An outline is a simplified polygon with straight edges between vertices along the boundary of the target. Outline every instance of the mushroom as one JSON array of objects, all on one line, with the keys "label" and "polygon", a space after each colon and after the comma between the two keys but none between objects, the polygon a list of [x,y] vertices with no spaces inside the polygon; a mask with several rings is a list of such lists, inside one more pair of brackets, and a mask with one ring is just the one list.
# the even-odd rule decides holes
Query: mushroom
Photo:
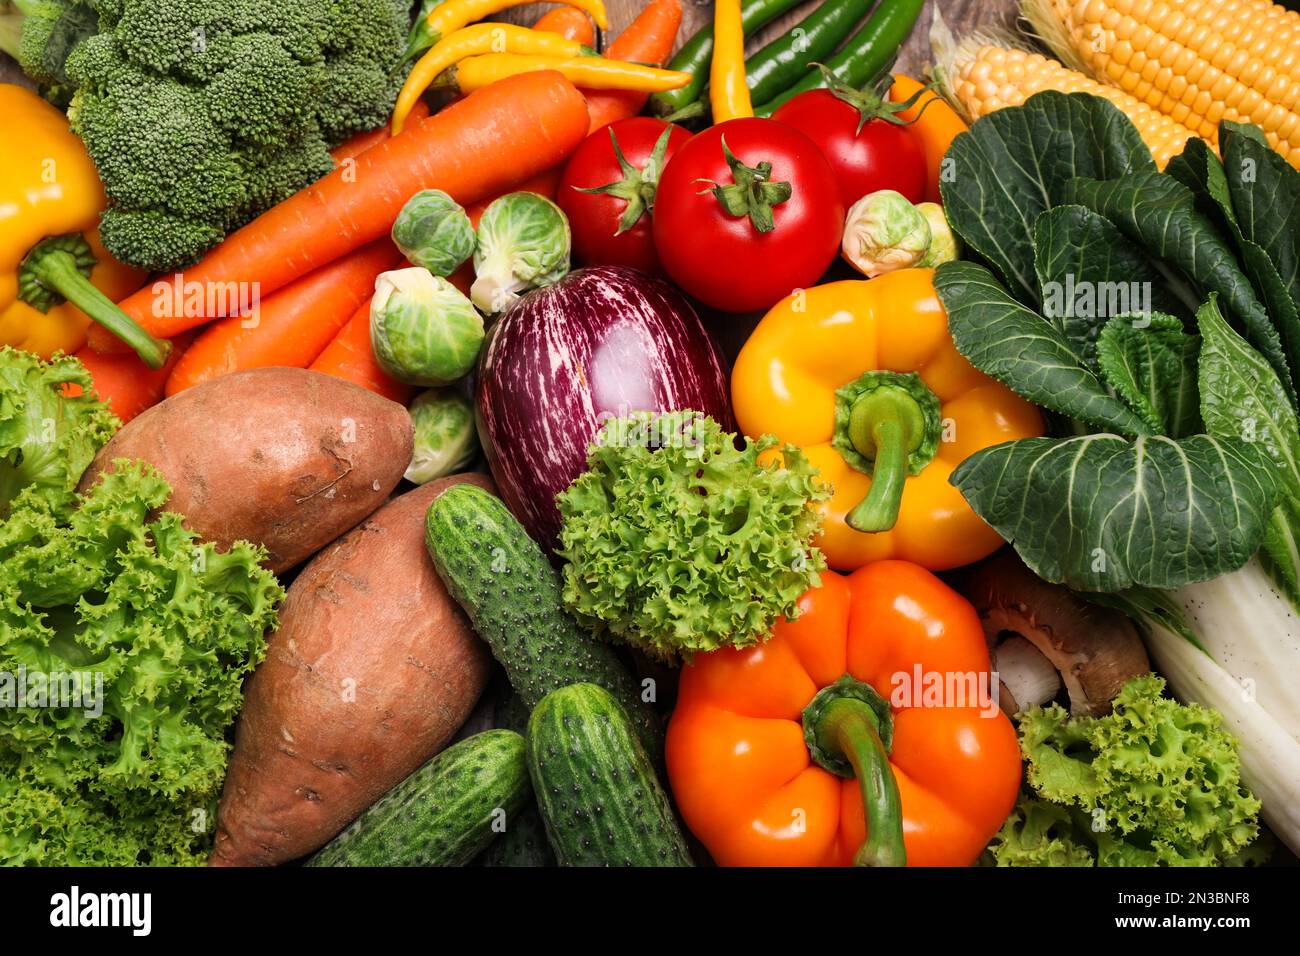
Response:
[{"label": "mushroom", "polygon": [[1109,713],[1113,699],[1130,678],[1150,672],[1146,650],[1134,623],[1121,612],[1090,603],[1063,586],[1046,583],[1026,567],[1009,547],[957,574],[956,587],[979,611],[999,682],[999,706],[1010,716],[1055,698],[1063,681],[1073,714],[1094,716]]}]

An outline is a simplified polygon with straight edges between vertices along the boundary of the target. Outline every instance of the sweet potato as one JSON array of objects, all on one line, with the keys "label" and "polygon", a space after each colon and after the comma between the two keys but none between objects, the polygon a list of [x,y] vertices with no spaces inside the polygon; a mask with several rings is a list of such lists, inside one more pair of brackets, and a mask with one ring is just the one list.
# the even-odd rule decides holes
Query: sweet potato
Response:
[{"label": "sweet potato", "polygon": [[249,681],[219,812],[213,865],[275,865],[317,850],[371,804],[442,749],[470,713],[490,674],[490,656],[439,579],[424,544],[424,517],[431,502],[447,487],[466,480],[491,488],[483,475],[457,475],[429,483],[395,499],[308,563],[291,586],[265,659]]},{"label": "sweet potato", "polygon": [[168,509],[182,514],[191,529],[223,550],[239,538],[266,545],[269,567],[278,573],[296,565],[352,527],[382,504],[409,464],[412,450],[412,425],[406,408],[333,376],[295,368],[261,368],[221,377],[187,390],[142,413],[121,429],[101,450],[81,480],[83,491],[117,458],[142,459],[154,465],[173,487]]}]

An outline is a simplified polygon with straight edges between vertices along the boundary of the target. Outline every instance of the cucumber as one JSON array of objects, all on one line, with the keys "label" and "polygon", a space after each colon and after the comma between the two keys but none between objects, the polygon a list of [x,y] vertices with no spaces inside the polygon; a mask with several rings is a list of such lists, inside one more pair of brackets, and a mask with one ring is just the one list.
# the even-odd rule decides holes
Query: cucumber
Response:
[{"label": "cucumber", "polygon": [[528,765],[551,847],[561,866],[690,866],[694,865],[666,794],[621,705],[603,687],[577,683],[551,693],[534,708],[528,727]]},{"label": "cucumber", "polygon": [[609,646],[599,643],[570,616],[563,605],[561,579],[543,552],[499,499],[474,485],[464,484],[449,488],[432,503],[426,517],[426,543],[435,567],[448,589],[503,667],[514,691],[529,710],[555,689],[579,682],[594,683],[606,689],[624,705],[647,751],[657,760],[662,750],[661,725],[654,710],[641,701],[637,684]]},{"label": "cucumber", "polygon": [[310,866],[462,866],[492,842],[503,812],[506,831],[528,801],[531,789],[525,756],[526,744],[519,734],[505,730],[490,730],[465,739],[441,752],[386,794],[306,863]]},{"label": "cucumber", "polygon": [[557,865],[550,847],[543,822],[535,803],[530,803],[514,814],[508,825],[507,830],[489,845],[476,862],[486,867],[548,867]]}]

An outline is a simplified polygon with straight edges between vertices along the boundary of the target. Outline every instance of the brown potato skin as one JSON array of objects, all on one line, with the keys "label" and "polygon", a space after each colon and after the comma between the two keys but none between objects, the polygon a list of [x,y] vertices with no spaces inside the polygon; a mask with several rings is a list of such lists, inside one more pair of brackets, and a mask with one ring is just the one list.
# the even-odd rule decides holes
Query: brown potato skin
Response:
[{"label": "brown potato skin", "polygon": [[224,866],[274,865],[299,858],[319,848],[370,805],[442,749],[469,715],[490,676],[491,657],[438,577],[424,543],[425,515],[431,502],[448,487],[466,481],[494,491],[485,475],[464,474],[433,481],[395,499],[307,564],[289,590],[280,614],[281,627],[270,639],[267,657],[249,680],[218,816],[216,843],[209,864]]},{"label": "brown potato skin", "polygon": [[298,564],[362,520],[384,502],[410,463],[413,437],[409,414],[402,406],[335,377],[303,369],[261,368],[220,377],[186,390],[143,412],[120,430],[98,454],[81,479],[80,490],[85,491],[116,458],[141,459],[155,466],[173,488],[167,509],[182,514],[191,530],[223,551],[240,538],[265,545],[269,555],[267,566],[277,574]]}]

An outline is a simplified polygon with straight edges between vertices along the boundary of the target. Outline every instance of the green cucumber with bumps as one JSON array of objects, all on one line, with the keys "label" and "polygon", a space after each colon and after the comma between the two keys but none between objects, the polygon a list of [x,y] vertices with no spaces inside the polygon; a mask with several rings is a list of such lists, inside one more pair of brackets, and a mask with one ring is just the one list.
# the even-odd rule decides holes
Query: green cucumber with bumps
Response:
[{"label": "green cucumber with bumps", "polygon": [[504,824],[506,831],[527,805],[532,789],[526,762],[526,745],[522,736],[509,730],[490,730],[462,740],[438,754],[380,799],[307,862],[307,866],[464,866],[489,845]]},{"label": "green cucumber with bumps", "polygon": [[581,681],[602,686],[624,705],[647,751],[657,760],[662,752],[662,726],[655,711],[641,699],[638,686],[611,647],[598,641],[572,618],[563,605],[561,578],[544,553],[500,499],[475,486],[463,483],[447,490],[432,503],[426,517],[426,544],[438,574],[504,669],[515,693],[530,712],[551,691]]},{"label": "green cucumber with bumps", "polygon": [[561,866],[693,866],[692,859],[667,795],[622,706],[604,689],[592,684],[574,684],[551,693],[533,709],[528,728],[528,762],[535,793],[552,850]]}]

